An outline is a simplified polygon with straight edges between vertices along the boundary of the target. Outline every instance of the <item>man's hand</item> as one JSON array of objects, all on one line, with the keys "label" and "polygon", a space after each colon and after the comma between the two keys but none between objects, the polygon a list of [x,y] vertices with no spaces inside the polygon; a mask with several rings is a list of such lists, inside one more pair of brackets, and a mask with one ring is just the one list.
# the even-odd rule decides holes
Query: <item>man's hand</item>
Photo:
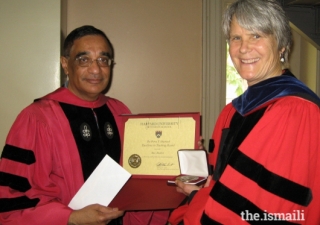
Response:
[{"label": "man's hand", "polygon": [[76,210],[71,213],[69,218],[68,225],[103,225],[108,224],[111,220],[119,217],[123,215],[124,211],[120,211],[116,208],[114,208],[106,207],[98,204],[94,204],[85,207],[79,210]]}]

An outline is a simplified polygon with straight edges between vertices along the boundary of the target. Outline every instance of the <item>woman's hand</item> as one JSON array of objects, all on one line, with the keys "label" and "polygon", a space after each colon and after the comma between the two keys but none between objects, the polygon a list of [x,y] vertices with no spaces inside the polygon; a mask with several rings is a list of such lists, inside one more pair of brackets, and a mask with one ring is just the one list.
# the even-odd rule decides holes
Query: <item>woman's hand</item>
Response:
[{"label": "woman's hand", "polygon": [[[192,191],[196,190],[200,190],[202,186],[199,186],[191,184],[187,184],[179,180],[176,180],[175,183],[177,187],[176,188],[177,192],[185,194],[187,196],[189,196]],[[212,180],[212,176],[208,176],[208,177],[205,184],[204,183],[203,187],[209,187],[211,180]]]},{"label": "woman's hand", "polygon": [[124,211],[120,211],[116,208],[114,208],[106,207],[98,204],[94,204],[85,207],[79,210],[76,210],[71,213],[69,218],[68,225],[103,225],[108,224],[111,220],[119,217],[123,215]]},{"label": "woman's hand", "polygon": [[199,190],[200,188],[199,186],[191,184],[187,184],[181,181],[177,180],[176,179],[175,183],[177,187],[176,188],[177,192],[185,194],[187,196],[189,196],[191,192],[195,190]]}]

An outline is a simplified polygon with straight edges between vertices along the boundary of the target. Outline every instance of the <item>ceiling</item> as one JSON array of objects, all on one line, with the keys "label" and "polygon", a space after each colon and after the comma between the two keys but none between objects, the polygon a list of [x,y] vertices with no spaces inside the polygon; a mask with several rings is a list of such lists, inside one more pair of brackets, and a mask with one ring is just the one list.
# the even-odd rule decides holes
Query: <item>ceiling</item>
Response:
[{"label": "ceiling", "polygon": [[284,4],[286,6],[305,5],[308,6],[320,6],[320,0],[282,0],[282,4]]}]

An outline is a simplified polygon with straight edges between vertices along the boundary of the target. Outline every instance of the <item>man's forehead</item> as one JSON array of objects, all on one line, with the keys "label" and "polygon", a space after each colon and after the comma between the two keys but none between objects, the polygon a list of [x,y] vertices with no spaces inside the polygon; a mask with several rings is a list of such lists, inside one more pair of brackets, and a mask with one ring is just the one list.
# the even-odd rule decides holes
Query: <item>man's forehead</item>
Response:
[{"label": "man's forehead", "polygon": [[[93,53],[89,51],[78,51],[80,52],[75,52],[76,55],[75,56],[76,58],[82,56],[87,55],[89,56]],[[103,56],[109,57],[109,58],[111,57],[111,53],[108,51],[102,51],[98,53],[98,55]]]},{"label": "man's forehead", "polygon": [[75,54],[88,55],[94,52],[96,54],[98,50],[99,55],[110,55],[111,53],[111,49],[109,44],[102,35],[88,35],[83,37],[82,37],[75,40],[71,49],[71,54]]}]

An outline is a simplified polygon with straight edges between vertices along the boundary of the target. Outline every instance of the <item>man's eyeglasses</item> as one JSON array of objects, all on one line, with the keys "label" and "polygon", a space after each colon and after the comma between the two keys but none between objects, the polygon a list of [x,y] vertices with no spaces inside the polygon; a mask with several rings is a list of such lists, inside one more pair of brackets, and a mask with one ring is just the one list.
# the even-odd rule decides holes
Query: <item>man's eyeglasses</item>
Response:
[{"label": "man's eyeglasses", "polygon": [[107,57],[100,57],[94,60],[87,56],[80,56],[75,59],[77,63],[80,67],[89,67],[94,62],[92,61],[97,61],[97,64],[101,67],[109,67],[114,63],[113,59],[111,59]]}]

